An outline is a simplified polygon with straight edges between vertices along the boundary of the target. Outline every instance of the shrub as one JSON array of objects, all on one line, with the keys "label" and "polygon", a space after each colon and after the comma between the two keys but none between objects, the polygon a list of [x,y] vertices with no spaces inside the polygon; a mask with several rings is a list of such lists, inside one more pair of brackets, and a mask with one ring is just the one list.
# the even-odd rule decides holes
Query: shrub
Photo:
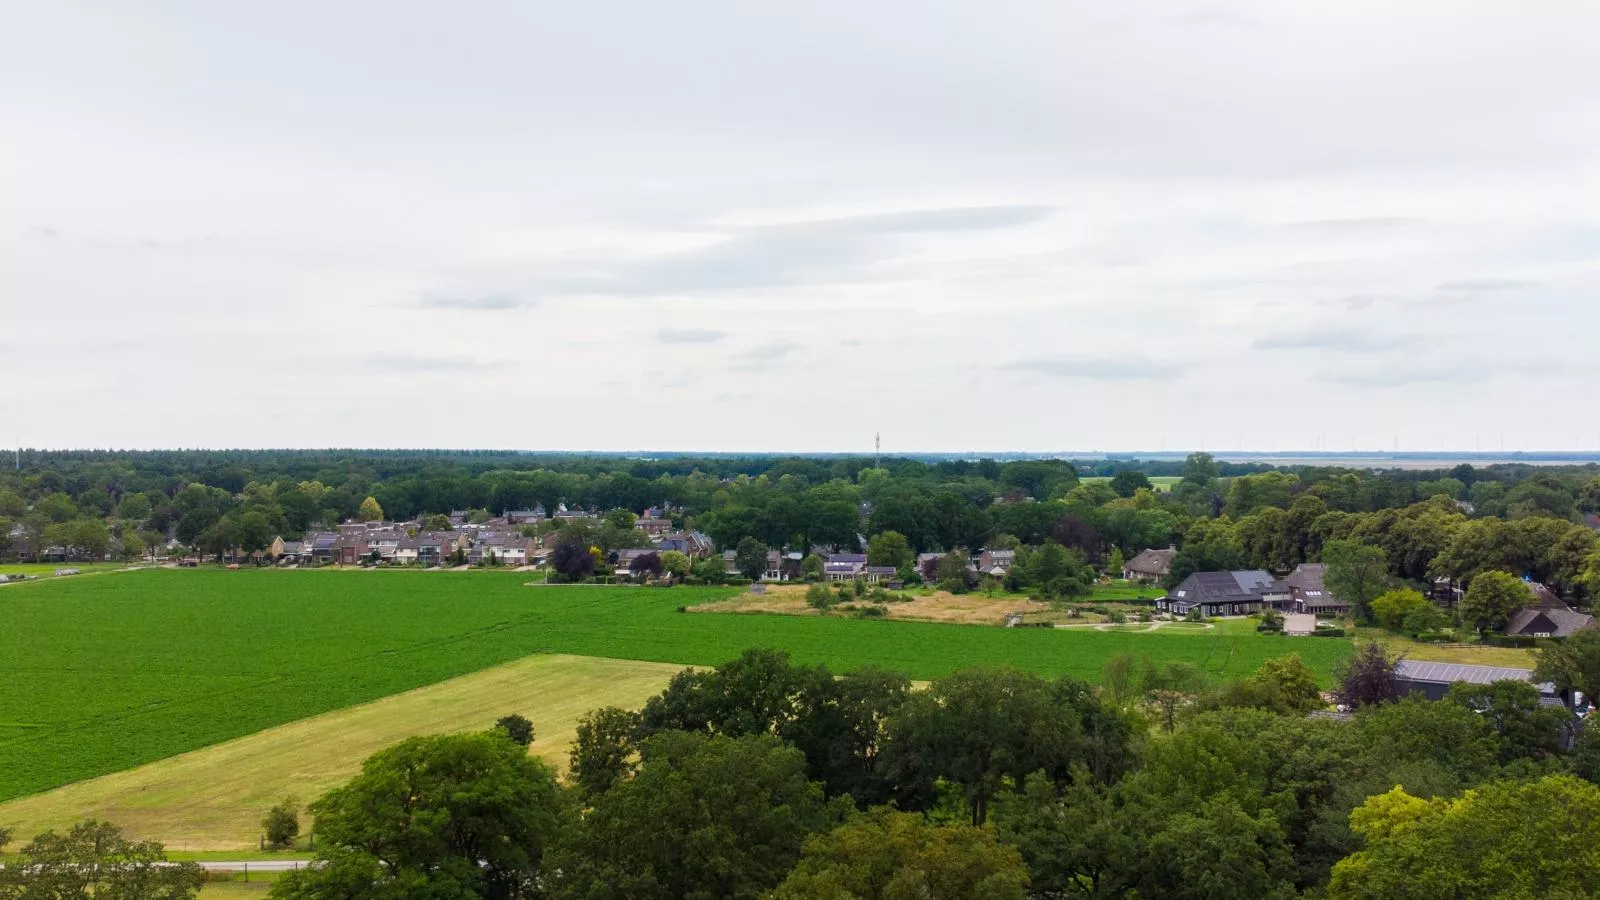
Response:
[{"label": "shrub", "polygon": [[503,733],[511,740],[521,746],[526,747],[534,741],[534,730],[532,722],[519,714],[509,714],[496,721],[495,728]]},{"label": "shrub", "polygon": [[814,583],[807,588],[805,596],[807,605],[818,610],[825,611],[835,604],[835,594],[822,584]]},{"label": "shrub", "polygon": [[1433,608],[1430,602],[1417,591],[1401,589],[1382,593],[1372,601],[1371,606],[1374,617],[1382,626],[1391,630],[1402,630],[1409,617]]},{"label": "shrub", "polygon": [[294,797],[286,797],[269,811],[263,821],[263,828],[267,845],[274,849],[284,849],[290,847],[299,833],[298,804]]},{"label": "shrub", "polygon": [[1108,621],[1114,624],[1121,624],[1126,622],[1127,618],[1125,614],[1119,611],[1111,611],[1107,616]]}]

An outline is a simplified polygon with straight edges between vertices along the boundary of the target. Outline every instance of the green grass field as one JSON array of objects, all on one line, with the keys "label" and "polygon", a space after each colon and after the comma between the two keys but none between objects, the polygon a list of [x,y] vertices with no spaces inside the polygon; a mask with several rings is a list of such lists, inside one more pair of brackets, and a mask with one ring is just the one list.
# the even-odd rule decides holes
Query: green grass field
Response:
[{"label": "green grass field", "polygon": [[1346,641],[1296,641],[1246,634],[1145,634],[763,615],[683,615],[675,608],[728,595],[730,590],[525,586],[525,575],[497,572],[465,573],[152,570],[90,578],[46,580],[0,590],[0,802],[122,770],[301,719],[427,685],[541,652],[691,665],[720,665],[750,646],[786,649],[800,662],[825,663],[838,672],[873,664],[925,680],[973,665],[1010,665],[1023,670],[1096,680],[1107,658],[1121,653],[1193,662],[1221,681],[1242,676],[1270,657],[1298,651],[1326,683],[1334,663],[1351,651]]},{"label": "green grass field", "polygon": [[[1148,476],[1153,487],[1156,492],[1168,492],[1177,484],[1182,481],[1181,476]],[[1112,476],[1090,476],[1080,478],[1081,483],[1108,483],[1112,480]]]},{"label": "green grass field", "polygon": [[[215,860],[263,857],[256,845],[264,813],[286,795],[307,803],[356,774],[371,753],[415,735],[485,729],[506,713],[519,713],[533,721],[536,738],[529,751],[563,770],[579,718],[593,708],[610,705],[636,709],[664,687],[679,667],[665,664],[553,655],[537,655],[430,686],[291,723],[131,769],[0,804],[0,822],[27,836],[90,818],[112,821],[133,838],[157,840],[188,852],[172,854],[173,858]],[[312,830],[311,818],[302,812],[302,835]],[[269,854],[275,858],[294,858],[295,854]]]}]

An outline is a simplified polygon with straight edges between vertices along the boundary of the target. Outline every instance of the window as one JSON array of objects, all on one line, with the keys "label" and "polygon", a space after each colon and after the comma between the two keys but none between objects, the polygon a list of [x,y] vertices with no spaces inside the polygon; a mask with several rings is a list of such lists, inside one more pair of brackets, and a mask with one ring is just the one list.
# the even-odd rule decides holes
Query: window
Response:
[{"label": "window", "polygon": [[1182,598],[1186,596],[1186,591],[1180,590],[1176,592],[1176,597]]}]

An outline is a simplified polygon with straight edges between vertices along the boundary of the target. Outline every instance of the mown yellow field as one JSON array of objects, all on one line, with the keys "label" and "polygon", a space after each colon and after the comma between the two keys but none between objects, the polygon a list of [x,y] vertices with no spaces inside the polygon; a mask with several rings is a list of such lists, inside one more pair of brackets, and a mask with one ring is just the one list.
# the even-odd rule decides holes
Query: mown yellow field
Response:
[{"label": "mown yellow field", "polygon": [[[533,721],[537,738],[530,751],[563,768],[579,717],[591,709],[608,705],[636,708],[661,689],[681,665],[542,654],[359,706],[309,718],[161,761],[0,805],[0,824],[15,827],[19,839],[90,817],[110,820],[134,838],[160,840],[172,849],[227,850],[256,848],[262,815],[284,795],[295,795],[305,804],[358,772],[361,762],[375,751],[413,735],[485,729],[504,714],[519,713]],[[310,827],[309,816],[302,815],[302,832]]]}]

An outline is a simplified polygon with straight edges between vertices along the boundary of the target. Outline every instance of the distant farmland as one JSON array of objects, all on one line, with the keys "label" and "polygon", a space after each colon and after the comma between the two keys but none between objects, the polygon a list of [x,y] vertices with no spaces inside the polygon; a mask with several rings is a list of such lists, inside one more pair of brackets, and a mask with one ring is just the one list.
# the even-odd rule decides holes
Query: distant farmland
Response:
[{"label": "distant farmland", "polygon": [[[1156,492],[1168,492],[1183,479],[1179,476],[1147,476]],[[1108,483],[1112,481],[1112,476],[1086,476],[1079,479],[1084,483]]]},{"label": "distant farmland", "polygon": [[788,649],[798,661],[825,663],[838,672],[871,664],[927,680],[965,666],[1006,664],[1044,674],[1097,679],[1106,659],[1121,653],[1190,661],[1222,680],[1241,677],[1272,656],[1298,651],[1326,683],[1333,664],[1350,652],[1346,641],[1207,634],[1124,633],[759,615],[682,615],[676,607],[730,595],[727,589],[671,588],[527,587],[516,573],[221,571],[155,571],[8,586],[0,595],[0,801],[123,769],[278,725],[440,681],[536,653],[557,653],[693,665],[716,665],[753,646]]}]

